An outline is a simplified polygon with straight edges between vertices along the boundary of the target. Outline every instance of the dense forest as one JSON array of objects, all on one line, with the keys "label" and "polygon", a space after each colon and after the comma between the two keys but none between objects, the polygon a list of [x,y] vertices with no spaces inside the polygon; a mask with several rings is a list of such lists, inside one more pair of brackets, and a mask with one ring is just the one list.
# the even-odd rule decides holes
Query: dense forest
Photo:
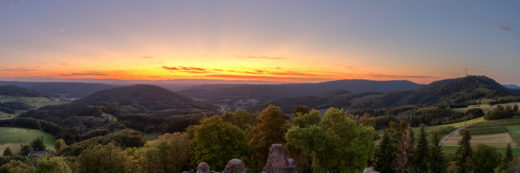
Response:
[{"label": "dense forest", "polygon": [[[118,130],[107,134],[89,138],[78,142],[68,143],[61,139],[56,140],[54,145],[55,151],[54,155],[27,157],[22,155],[45,149],[36,138],[31,144],[22,146],[21,156],[6,150],[0,160],[0,172],[103,172],[109,170],[113,172],[180,172],[194,169],[202,162],[208,163],[211,170],[220,171],[225,168],[227,161],[236,158],[240,159],[249,172],[259,172],[265,167],[271,144],[283,144],[288,156],[294,159],[300,172],[361,172],[367,167],[372,167],[381,172],[479,172],[508,171],[514,162],[510,146],[504,156],[498,153],[494,147],[480,144],[472,150],[469,143],[470,133],[464,133],[464,138],[459,142],[461,146],[454,155],[446,155],[440,148],[438,133],[425,133],[423,124],[417,137],[412,133],[410,124],[403,119],[399,122],[390,121],[383,134],[378,134],[374,129],[376,123],[374,119],[369,117],[353,118],[353,115],[337,108],[329,108],[324,114],[300,105],[290,114],[284,114],[278,106],[269,106],[258,114],[242,110],[222,114],[202,119],[198,125],[191,125],[183,132],[165,133],[152,143],[146,143],[142,132],[130,129]],[[38,128],[59,133],[59,128],[44,121],[31,119],[15,119],[3,122],[15,126],[24,126],[30,128]],[[468,110],[468,114],[480,114],[479,110]]]}]

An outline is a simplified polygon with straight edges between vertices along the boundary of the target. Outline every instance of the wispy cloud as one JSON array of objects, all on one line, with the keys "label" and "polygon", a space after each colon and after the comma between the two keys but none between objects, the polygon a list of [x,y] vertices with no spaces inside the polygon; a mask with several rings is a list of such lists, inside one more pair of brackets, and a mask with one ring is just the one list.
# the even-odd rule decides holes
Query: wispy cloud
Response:
[{"label": "wispy cloud", "polygon": [[261,76],[241,75],[235,75],[219,74],[216,74],[212,75],[207,75],[204,77],[213,78],[233,79],[240,80],[251,80],[270,81],[276,81],[293,82],[297,81],[301,82],[308,81],[317,81],[332,80],[329,78],[314,78],[298,77],[294,77],[274,76]]},{"label": "wispy cloud", "polygon": [[145,56],[142,58],[147,59],[153,59],[155,57],[151,56]]},{"label": "wispy cloud", "polygon": [[208,70],[204,68],[194,67],[190,67],[178,66],[179,67],[170,66],[172,67],[166,66],[161,67],[166,70],[173,71],[179,71],[189,73],[206,73],[210,72]]},{"label": "wispy cloud", "polygon": [[256,59],[260,59],[275,60],[284,60],[289,58],[277,56],[265,56],[261,55],[263,56],[235,56],[238,57],[243,58]]},{"label": "wispy cloud", "polygon": [[21,2],[21,0],[14,0],[14,2],[13,0],[14,4],[20,4]]},{"label": "wispy cloud", "polygon": [[60,76],[107,76],[107,74],[98,72],[84,72],[80,73],[76,73],[64,74],[60,74]]},{"label": "wispy cloud", "polygon": [[502,25],[496,24],[487,23],[488,26],[492,27],[497,28],[503,31],[511,31],[511,27],[509,26]]},{"label": "wispy cloud", "polygon": [[39,69],[39,67],[37,66],[29,66],[27,67],[23,66],[19,66],[21,67],[7,68],[0,68],[0,71],[5,72],[23,72],[34,71],[38,71]]}]

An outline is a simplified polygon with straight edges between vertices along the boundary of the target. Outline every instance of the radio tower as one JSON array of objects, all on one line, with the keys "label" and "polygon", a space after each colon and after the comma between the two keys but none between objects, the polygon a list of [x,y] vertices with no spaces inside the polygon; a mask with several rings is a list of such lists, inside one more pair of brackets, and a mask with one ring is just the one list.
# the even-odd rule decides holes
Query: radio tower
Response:
[{"label": "radio tower", "polygon": [[468,77],[468,68],[466,66],[465,71],[465,76]]}]

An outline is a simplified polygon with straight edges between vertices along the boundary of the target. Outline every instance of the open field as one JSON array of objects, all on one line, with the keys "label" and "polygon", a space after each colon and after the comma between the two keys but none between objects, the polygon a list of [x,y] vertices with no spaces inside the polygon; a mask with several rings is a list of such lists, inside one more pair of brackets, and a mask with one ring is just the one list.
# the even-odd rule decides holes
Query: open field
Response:
[{"label": "open field", "polygon": [[[493,146],[498,147],[505,147],[509,142],[514,147],[520,145],[520,117],[513,118],[497,120],[494,120],[479,122],[471,125],[463,130],[469,130],[472,135],[471,143],[474,145],[479,144],[484,144]],[[458,141],[462,139],[461,133],[455,133],[450,136],[444,141],[443,145],[450,146],[454,146],[458,145]]]},{"label": "open field", "polygon": [[22,128],[6,127],[0,127],[0,153],[2,153],[6,146],[7,147],[14,147],[14,151],[17,152],[19,151],[19,145],[22,144],[27,144],[31,142],[33,140],[38,137],[43,137],[44,144],[45,144],[48,150],[52,150],[54,149],[53,145],[55,140],[55,137],[45,132],[38,130]]},{"label": "open field", "polygon": [[[458,146],[443,146],[442,148],[445,153],[452,153],[454,154],[458,148]],[[515,156],[519,159],[520,159],[520,148],[512,148],[513,154]],[[496,148],[498,152],[502,154],[502,156],[504,156],[506,149],[507,148]]]},{"label": "open field", "polygon": [[[482,144],[484,144],[497,147],[506,147],[508,143],[510,143],[512,147],[516,147],[517,145],[515,142],[508,133],[497,133],[499,134],[478,135],[472,135],[470,143],[473,145]],[[443,145],[448,146],[457,146],[459,141],[462,139],[462,135],[456,133],[448,137],[446,141],[444,141]]]},{"label": "open field", "polygon": [[[461,122],[454,123],[450,124],[439,125],[435,126],[425,126],[425,132],[429,134],[434,131],[437,130],[439,130],[439,135],[441,138],[450,133],[452,131],[445,131],[449,129],[450,129],[454,130],[458,128],[459,128],[473,124],[485,121],[484,118],[485,117],[480,117],[478,118],[477,118]],[[420,127],[413,127],[412,130],[416,136],[417,138],[418,136],[420,131]],[[429,135],[428,138],[431,138],[431,135]],[[447,129],[445,130],[440,130],[442,129]],[[449,128],[452,127],[454,128]]]},{"label": "open field", "polygon": [[64,103],[58,99],[52,99],[44,97],[22,97],[4,96],[0,96],[0,102],[18,102],[25,103],[31,106],[35,107],[39,107],[47,105],[52,105]]},{"label": "open field", "polygon": [[144,136],[146,140],[147,141],[151,141],[156,140],[161,134],[162,136],[162,134],[158,132],[153,132],[155,133],[148,133],[144,135]]},{"label": "open field", "polygon": [[[24,103],[33,107],[37,108],[42,106],[51,105],[55,105],[64,103],[64,102],[58,99],[54,99],[43,97],[23,97],[3,96],[4,95],[0,96],[0,103],[3,102],[17,102]],[[0,119],[7,119],[15,117],[26,111],[17,111],[16,113],[10,114],[2,112],[0,112]]]},{"label": "open field", "polygon": [[508,130],[508,131],[513,140],[518,144],[516,145],[520,144],[520,124],[518,125],[512,125],[504,127]]}]

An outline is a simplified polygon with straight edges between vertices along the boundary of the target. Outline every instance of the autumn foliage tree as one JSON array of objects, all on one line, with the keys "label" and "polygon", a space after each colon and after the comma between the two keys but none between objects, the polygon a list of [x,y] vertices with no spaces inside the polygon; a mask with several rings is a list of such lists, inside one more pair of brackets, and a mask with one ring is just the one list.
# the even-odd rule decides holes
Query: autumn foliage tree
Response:
[{"label": "autumn foliage tree", "polygon": [[406,130],[402,136],[399,144],[398,147],[395,164],[392,168],[395,172],[402,173],[404,173],[411,169],[410,166],[412,161],[414,150],[414,145],[412,142],[412,135],[411,128],[408,124],[408,126]]},{"label": "autumn foliage tree", "polygon": [[270,146],[276,143],[285,144],[285,134],[289,128],[289,116],[283,113],[278,106],[269,105],[267,108],[262,111],[259,115],[259,119],[257,123],[251,132],[251,139],[249,142],[249,146],[252,150],[252,154],[251,157],[253,161],[258,169],[262,169],[265,165],[269,151]]}]

